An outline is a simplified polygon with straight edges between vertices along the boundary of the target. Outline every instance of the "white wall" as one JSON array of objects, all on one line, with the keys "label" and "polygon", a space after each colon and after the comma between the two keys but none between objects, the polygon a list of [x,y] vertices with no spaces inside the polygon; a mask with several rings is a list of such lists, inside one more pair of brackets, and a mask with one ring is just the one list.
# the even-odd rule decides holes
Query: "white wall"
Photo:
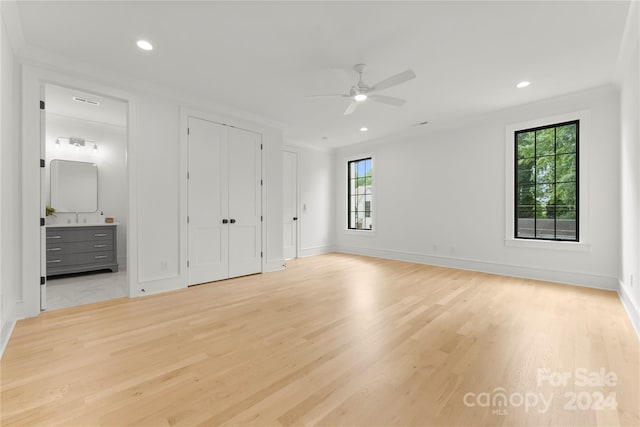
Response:
[{"label": "white wall", "polygon": [[[139,97],[138,118],[139,127],[137,157],[138,194],[137,198],[138,214],[140,219],[137,238],[138,244],[138,270],[136,294],[157,292],[182,287],[182,277],[184,273],[181,268],[180,251],[180,167],[179,130],[180,120],[179,105],[172,101],[158,97],[145,95]],[[163,261],[167,266],[166,270],[161,268]]]},{"label": "white wall", "polygon": [[298,202],[300,243],[299,253],[301,257],[317,255],[334,251],[335,226],[334,222],[335,202],[333,191],[334,187],[333,156],[331,151],[314,149],[314,148],[291,145],[286,147],[287,150],[298,153],[298,174],[299,198]]},{"label": "white wall", "polygon": [[[126,262],[127,198],[121,196],[127,192],[126,142],[126,128],[119,126],[89,121],[77,118],[57,115],[48,113],[46,119],[46,155],[45,184],[46,202],[50,207],[50,162],[55,159],[96,163],[98,171],[98,210],[94,213],[79,213],[79,221],[90,223],[97,223],[100,219],[100,212],[104,212],[104,217],[114,217],[118,224],[117,241],[118,261],[120,268],[126,268]],[[79,137],[95,142],[99,148],[96,153],[88,143],[83,149],[77,151],[65,141],[56,146],[57,137]],[[75,222],[75,214],[58,212],[55,216],[48,218],[48,224]]]},{"label": "white wall", "polygon": [[307,148],[300,151],[301,172],[300,176],[301,228],[301,246],[300,251],[302,256],[314,255],[316,254],[330,252],[334,249],[335,229],[334,215],[335,209],[333,161],[332,153]]},{"label": "white wall", "polygon": [[282,176],[283,160],[282,156],[283,136],[283,130],[266,127],[263,130],[263,141],[264,145],[263,158],[263,174],[265,181],[263,192],[263,211],[265,215],[265,229],[263,235],[267,241],[262,243],[266,250],[265,257],[264,272],[280,270],[284,266],[283,245],[283,226],[282,221],[283,213],[283,189]]},{"label": "white wall", "polygon": [[640,336],[640,195],[640,11],[640,4],[632,3],[624,40],[622,45],[619,69],[621,88],[621,167],[620,171],[621,187],[621,274],[620,295]]},{"label": "white wall", "polygon": [[0,18],[0,97],[1,101],[0,110],[0,143],[0,242],[2,255],[0,259],[0,356],[4,349],[16,319],[16,302],[22,298],[20,283],[21,279],[21,224],[20,205],[21,201],[20,184],[20,150],[19,115],[15,113],[19,108],[19,97],[16,90],[19,85],[19,69],[15,61],[13,50],[6,31],[4,19],[5,15]]},{"label": "white wall", "polygon": [[[439,265],[613,289],[617,286],[619,251],[619,186],[618,177],[619,157],[618,94],[613,87],[599,89],[557,98],[496,113],[452,129],[426,131],[403,140],[391,138],[374,144],[353,146],[339,150],[336,156],[336,238],[338,250]],[[581,165],[581,174],[588,174],[589,188],[590,245],[587,251],[552,250],[505,246],[505,164],[505,129],[507,125],[580,110],[589,110],[591,115],[590,163]],[[346,232],[346,160],[373,154],[374,216],[374,231]]]}]

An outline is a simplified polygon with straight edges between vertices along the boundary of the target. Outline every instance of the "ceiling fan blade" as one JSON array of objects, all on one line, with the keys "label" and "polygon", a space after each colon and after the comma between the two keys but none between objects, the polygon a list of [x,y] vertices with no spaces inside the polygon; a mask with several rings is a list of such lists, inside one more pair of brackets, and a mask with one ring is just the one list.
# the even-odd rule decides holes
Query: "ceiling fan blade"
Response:
[{"label": "ceiling fan blade", "polygon": [[401,106],[405,104],[406,100],[394,97],[389,96],[372,94],[367,97],[375,101],[390,105],[397,106]]},{"label": "ceiling fan blade", "polygon": [[351,97],[351,95],[347,94],[320,94],[316,95],[306,95],[305,98],[317,98],[336,97]]},{"label": "ceiling fan blade", "polygon": [[411,70],[407,70],[379,82],[371,88],[371,91],[377,91],[386,89],[400,84],[412,79],[416,77],[416,74]]},{"label": "ceiling fan blade", "polygon": [[354,100],[347,108],[344,113],[344,115],[348,115],[352,113],[356,108],[358,104],[359,103]]}]

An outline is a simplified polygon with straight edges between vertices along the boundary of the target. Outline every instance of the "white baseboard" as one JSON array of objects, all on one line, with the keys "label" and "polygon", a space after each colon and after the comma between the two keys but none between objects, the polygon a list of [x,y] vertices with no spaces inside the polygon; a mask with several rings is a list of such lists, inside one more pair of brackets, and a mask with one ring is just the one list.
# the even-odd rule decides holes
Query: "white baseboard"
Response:
[{"label": "white baseboard", "polygon": [[264,266],[263,273],[267,273],[277,271],[284,269],[285,260],[281,259],[276,259],[278,260],[269,260],[265,262]]},{"label": "white baseboard", "polygon": [[331,245],[323,245],[319,246],[301,248],[299,255],[301,257],[306,257],[320,255],[332,252],[336,249]]},{"label": "white baseboard", "polygon": [[511,265],[475,260],[402,251],[349,246],[337,246],[336,251],[345,253],[377,257],[402,261],[466,270],[523,278],[581,286],[606,290],[617,291],[619,287],[617,278],[574,272],[536,268],[515,265]]},{"label": "white baseboard", "polygon": [[640,314],[632,299],[627,290],[626,286],[620,280],[619,282],[618,295],[625,309],[635,331],[640,340]]},{"label": "white baseboard", "polygon": [[151,277],[139,280],[132,290],[130,297],[139,297],[182,289],[187,287],[186,278],[179,274],[168,274],[170,275],[163,276]]},{"label": "white baseboard", "polygon": [[127,264],[127,257],[125,256],[123,257],[118,257],[117,261],[119,269],[126,270]]},{"label": "white baseboard", "polygon": [[2,326],[1,332],[0,351],[0,360],[3,355],[16,324],[16,319],[8,319]]}]

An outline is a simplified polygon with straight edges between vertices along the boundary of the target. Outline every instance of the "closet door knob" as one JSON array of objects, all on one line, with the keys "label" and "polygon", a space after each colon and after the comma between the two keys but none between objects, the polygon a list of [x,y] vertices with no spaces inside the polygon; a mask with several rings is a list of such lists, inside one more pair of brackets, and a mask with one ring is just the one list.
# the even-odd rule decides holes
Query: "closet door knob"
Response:
[{"label": "closet door knob", "polygon": [[222,222],[223,224],[227,224],[229,221],[227,219],[223,219]]},{"label": "closet door knob", "polygon": [[234,219],[230,219],[230,223],[232,224],[236,223],[236,220]]}]

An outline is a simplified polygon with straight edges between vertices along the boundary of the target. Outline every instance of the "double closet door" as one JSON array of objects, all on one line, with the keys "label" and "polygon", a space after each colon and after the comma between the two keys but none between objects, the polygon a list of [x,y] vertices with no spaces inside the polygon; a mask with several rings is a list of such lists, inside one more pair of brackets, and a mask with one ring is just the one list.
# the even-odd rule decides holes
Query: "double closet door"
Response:
[{"label": "double closet door", "polygon": [[262,271],[261,252],[262,222],[261,135],[253,132],[192,117],[188,118],[188,277],[190,285],[257,273]]}]

